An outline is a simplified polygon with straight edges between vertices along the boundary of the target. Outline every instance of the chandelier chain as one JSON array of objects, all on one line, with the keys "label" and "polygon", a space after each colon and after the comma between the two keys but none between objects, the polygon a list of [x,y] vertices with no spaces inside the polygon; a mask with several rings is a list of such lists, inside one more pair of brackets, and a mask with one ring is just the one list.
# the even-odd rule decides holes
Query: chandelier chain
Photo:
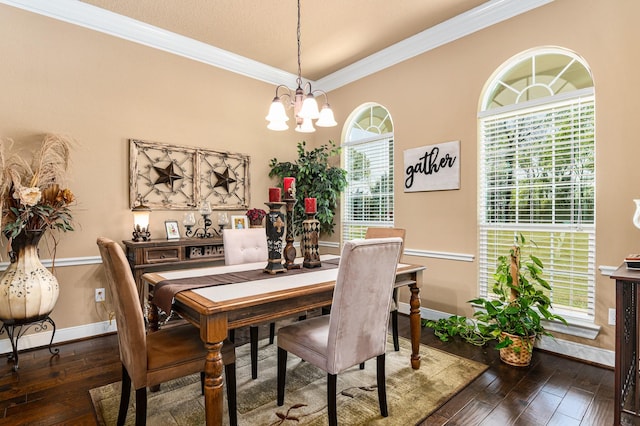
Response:
[{"label": "chandelier chain", "polygon": [[297,54],[298,76],[298,85],[300,86],[302,82],[301,75],[301,13],[300,0],[298,0],[297,19]]}]

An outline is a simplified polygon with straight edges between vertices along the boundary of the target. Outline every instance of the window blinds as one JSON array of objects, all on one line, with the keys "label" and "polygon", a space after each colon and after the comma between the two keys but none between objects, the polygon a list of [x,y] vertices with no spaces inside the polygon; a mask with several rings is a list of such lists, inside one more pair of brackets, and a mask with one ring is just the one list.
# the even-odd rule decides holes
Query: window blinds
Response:
[{"label": "window blinds", "polygon": [[480,293],[484,296],[490,293],[496,256],[507,254],[515,236],[520,232],[537,245],[536,254],[545,266],[545,277],[551,284],[553,289],[550,295],[555,308],[579,317],[593,315],[594,309],[595,193],[594,122],[594,96],[587,96],[481,118],[480,218]]},{"label": "window blinds", "polygon": [[347,187],[343,195],[344,199],[343,208],[343,240],[362,238],[369,226],[385,227],[394,225],[394,193],[393,168],[394,164],[393,141],[391,137],[378,137],[371,139],[345,143],[343,147],[345,166],[347,170]]}]

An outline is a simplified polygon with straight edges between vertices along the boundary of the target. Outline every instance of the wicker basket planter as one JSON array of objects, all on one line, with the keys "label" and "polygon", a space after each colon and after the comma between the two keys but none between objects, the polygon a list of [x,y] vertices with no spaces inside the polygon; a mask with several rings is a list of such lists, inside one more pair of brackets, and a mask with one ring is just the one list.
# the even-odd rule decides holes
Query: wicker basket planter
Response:
[{"label": "wicker basket planter", "polygon": [[502,338],[508,336],[513,342],[512,344],[505,348],[499,350],[501,360],[506,364],[514,366],[525,367],[529,365],[532,357],[533,344],[536,336],[523,337],[502,332]]}]

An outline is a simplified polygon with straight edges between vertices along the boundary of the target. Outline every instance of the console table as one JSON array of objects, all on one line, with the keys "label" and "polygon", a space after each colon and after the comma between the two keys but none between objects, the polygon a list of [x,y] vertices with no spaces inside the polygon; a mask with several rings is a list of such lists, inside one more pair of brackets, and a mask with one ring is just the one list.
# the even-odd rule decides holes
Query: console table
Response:
[{"label": "console table", "polygon": [[122,241],[126,248],[126,253],[137,287],[141,303],[143,307],[147,299],[146,294],[146,287],[142,283],[141,277],[144,273],[184,267],[194,268],[200,265],[205,266],[218,262],[224,261],[224,247],[222,237],[212,238],[185,238],[169,240],[154,240],[137,242],[130,240]]},{"label": "console table", "polygon": [[627,269],[623,263],[610,277],[616,280],[616,326],[614,398],[614,425],[620,425],[622,412],[640,419],[640,374],[638,370],[640,349],[640,342],[638,324],[640,317],[638,302],[640,294],[640,271]]}]

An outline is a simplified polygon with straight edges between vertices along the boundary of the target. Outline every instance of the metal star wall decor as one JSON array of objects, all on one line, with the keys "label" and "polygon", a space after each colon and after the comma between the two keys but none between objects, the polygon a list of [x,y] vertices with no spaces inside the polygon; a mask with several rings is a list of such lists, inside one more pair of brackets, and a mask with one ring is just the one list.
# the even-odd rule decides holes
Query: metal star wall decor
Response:
[{"label": "metal star wall decor", "polygon": [[154,166],[155,170],[159,175],[154,184],[160,184],[165,183],[173,191],[174,187],[173,184],[175,180],[183,179],[183,177],[175,172],[174,167],[174,163],[172,162],[165,168]]},{"label": "metal star wall decor", "polygon": [[249,156],[241,154],[138,140],[130,138],[130,203],[131,209],[141,202],[153,209],[180,210],[188,210],[195,209],[201,200],[209,201],[213,210],[236,210],[247,209],[249,205]]},{"label": "metal star wall decor", "polygon": [[214,173],[217,179],[217,181],[214,186],[215,187],[224,187],[227,192],[229,192],[229,185],[236,182],[236,180],[230,177],[229,174],[229,168],[227,167],[222,174],[216,171],[214,171]]}]

